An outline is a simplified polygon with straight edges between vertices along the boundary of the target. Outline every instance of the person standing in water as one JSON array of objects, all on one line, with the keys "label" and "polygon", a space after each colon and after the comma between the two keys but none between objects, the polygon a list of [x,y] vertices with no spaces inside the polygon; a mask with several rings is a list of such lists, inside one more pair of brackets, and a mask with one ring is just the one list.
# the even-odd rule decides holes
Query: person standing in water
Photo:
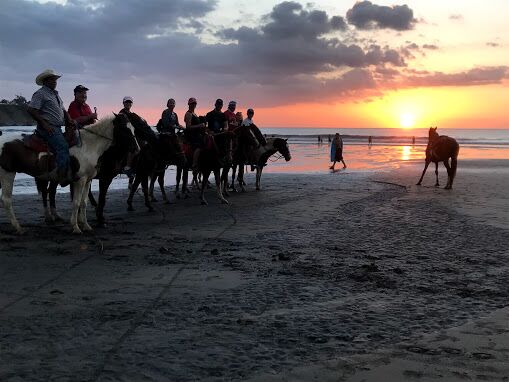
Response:
[{"label": "person standing in water", "polygon": [[333,163],[330,169],[334,171],[336,162],[342,162],[343,164],[343,168],[346,169],[347,167],[345,161],[344,163],[343,154],[343,142],[341,137],[339,133],[336,133],[335,136],[332,141],[331,146],[331,158],[330,158]]}]

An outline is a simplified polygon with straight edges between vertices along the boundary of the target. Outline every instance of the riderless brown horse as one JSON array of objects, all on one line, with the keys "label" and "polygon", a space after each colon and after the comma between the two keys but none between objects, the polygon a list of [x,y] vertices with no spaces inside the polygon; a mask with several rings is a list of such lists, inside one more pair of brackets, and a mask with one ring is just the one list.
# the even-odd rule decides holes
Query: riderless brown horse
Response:
[{"label": "riderless brown horse", "polygon": [[[425,166],[417,185],[421,185],[423,178],[428,167],[431,162],[436,163],[436,168],[435,172],[436,176],[436,182],[435,186],[439,187],[438,170],[438,166],[439,162],[443,162],[448,174],[448,180],[445,189],[452,189],[453,182],[456,174],[457,166],[457,161],[459,150],[459,145],[455,139],[447,136],[440,136],[437,132],[437,127],[429,129],[429,138],[426,150]],[[449,158],[451,159],[451,163],[449,165]]]}]

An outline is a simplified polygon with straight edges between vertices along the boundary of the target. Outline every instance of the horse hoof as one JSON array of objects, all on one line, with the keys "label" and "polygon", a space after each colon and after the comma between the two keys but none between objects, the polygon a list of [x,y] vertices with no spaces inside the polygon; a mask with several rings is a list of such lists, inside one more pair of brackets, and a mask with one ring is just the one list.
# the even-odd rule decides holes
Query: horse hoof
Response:
[{"label": "horse hoof", "polygon": [[222,199],[221,202],[223,204],[229,204],[229,203],[226,199]]},{"label": "horse hoof", "polygon": [[201,205],[206,206],[209,204],[204,200],[202,200],[201,203]]},{"label": "horse hoof", "polygon": [[256,191],[260,191],[261,189],[258,187],[256,187]]},{"label": "horse hoof", "polygon": [[452,186],[448,186],[444,187],[444,189],[448,190],[452,189]]},{"label": "horse hoof", "polygon": [[45,223],[49,225],[55,224],[54,223],[55,221],[53,217],[45,217]]},{"label": "horse hoof", "polygon": [[150,212],[154,212],[156,210],[152,207],[148,207],[148,211]]},{"label": "horse hoof", "polygon": [[176,197],[177,199],[181,199],[181,195],[178,193],[177,192]]},{"label": "horse hoof", "polygon": [[127,211],[131,212],[136,210],[131,206],[128,206]]},{"label": "horse hoof", "polygon": [[26,234],[27,230],[26,232],[26,229],[20,227],[16,229],[16,234],[21,236],[22,235]]},{"label": "horse hoof", "polygon": [[190,195],[186,193],[184,197],[184,199],[186,199],[190,198]]},{"label": "horse hoof", "polygon": [[107,224],[103,221],[98,221],[96,225],[97,228],[106,228],[107,226]]},{"label": "horse hoof", "polygon": [[151,198],[151,202],[153,202],[157,203],[159,201],[155,198]]},{"label": "horse hoof", "polygon": [[82,234],[82,231],[78,228],[74,228],[72,233],[75,234]]},{"label": "horse hoof", "polygon": [[92,227],[87,223],[88,224],[83,225],[82,230],[85,231],[89,231],[87,232],[93,231]]}]

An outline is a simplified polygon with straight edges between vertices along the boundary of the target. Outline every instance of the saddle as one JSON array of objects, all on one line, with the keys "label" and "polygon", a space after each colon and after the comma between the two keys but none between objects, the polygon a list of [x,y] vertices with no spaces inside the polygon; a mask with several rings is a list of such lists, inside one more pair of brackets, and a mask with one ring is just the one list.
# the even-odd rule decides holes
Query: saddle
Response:
[{"label": "saddle", "polygon": [[[31,134],[23,134],[23,142],[26,147],[31,150],[37,153],[41,153],[50,152],[49,146],[45,140],[38,134],[37,129]],[[75,129],[71,129],[64,132],[64,137],[68,144],[69,148],[74,146],[78,144],[78,140]]]}]

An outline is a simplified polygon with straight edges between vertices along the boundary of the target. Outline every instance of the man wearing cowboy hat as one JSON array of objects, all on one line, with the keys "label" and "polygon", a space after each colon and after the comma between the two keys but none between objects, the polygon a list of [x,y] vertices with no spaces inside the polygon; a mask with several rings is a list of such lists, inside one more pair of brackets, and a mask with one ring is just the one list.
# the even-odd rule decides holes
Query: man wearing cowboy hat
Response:
[{"label": "man wearing cowboy hat", "polygon": [[37,123],[37,130],[39,134],[48,144],[55,157],[57,167],[55,171],[60,184],[64,187],[78,178],[72,174],[70,163],[69,148],[61,129],[61,125],[74,126],[75,123],[64,108],[62,100],[56,90],[57,80],[62,76],[49,69],[41,73],[36,78],[36,84],[42,86],[33,95],[28,107],[28,111]]},{"label": "man wearing cowboy hat", "polygon": [[74,95],[75,99],[71,103],[68,108],[68,112],[71,118],[73,118],[79,125],[81,127],[92,124],[97,120],[97,113],[95,112],[93,113],[90,107],[86,102],[87,98],[87,92],[89,89],[82,85],[79,85],[74,88]]}]

